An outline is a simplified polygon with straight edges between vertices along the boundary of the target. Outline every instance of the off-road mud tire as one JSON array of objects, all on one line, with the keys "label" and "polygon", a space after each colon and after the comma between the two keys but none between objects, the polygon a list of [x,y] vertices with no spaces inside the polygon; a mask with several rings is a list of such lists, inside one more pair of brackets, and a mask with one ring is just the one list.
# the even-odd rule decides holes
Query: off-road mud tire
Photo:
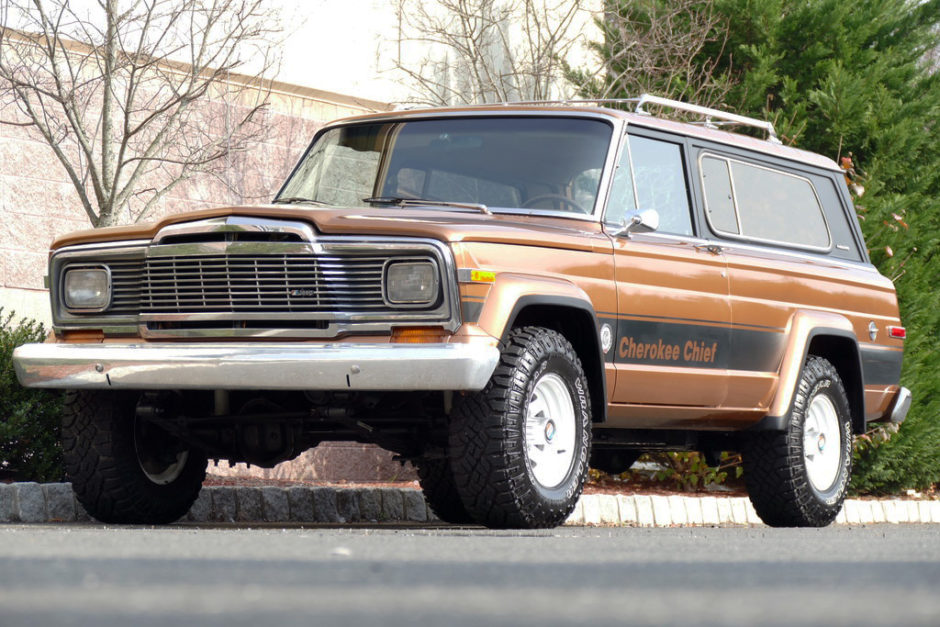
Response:
[{"label": "off-road mud tire", "polygon": [[429,507],[442,521],[454,524],[468,524],[474,522],[472,518],[465,508],[457,491],[449,461],[442,458],[421,459],[416,462],[419,483]]},{"label": "off-road mud tire", "polygon": [[90,515],[101,522],[124,524],[165,524],[173,522],[185,515],[199,494],[205,475],[207,459],[201,451],[190,449],[184,466],[176,478],[162,486],[150,480],[141,467],[135,444],[136,405],[140,394],[131,392],[89,391],[67,391],[63,413],[62,440],[66,471],[78,499]]},{"label": "off-road mud tire", "polygon": [[[841,378],[830,362],[820,357],[810,356],[803,368],[789,415],[788,426],[785,431],[752,434],[746,441],[743,458],[745,479],[750,499],[757,513],[766,524],[776,527],[822,527],[831,523],[842,507],[851,475],[852,451],[851,417],[848,400]],[[815,487],[809,477],[804,456],[804,430],[808,410],[815,396],[825,394],[835,408],[839,429],[838,445],[841,454],[835,479],[829,488],[821,490]]]},{"label": "off-road mud tire", "polygon": [[[541,327],[515,328],[501,344],[501,359],[490,381],[482,391],[464,396],[455,407],[450,424],[449,452],[456,488],[467,511],[476,522],[492,528],[540,528],[553,527],[563,523],[573,510],[580,495],[587,475],[591,433],[591,414],[588,384],[578,357],[571,344],[560,333]],[[532,392],[540,377],[554,373],[563,381],[574,407],[572,427],[575,437],[572,461],[564,478],[559,484],[546,488],[536,480],[526,450],[525,422]]]}]

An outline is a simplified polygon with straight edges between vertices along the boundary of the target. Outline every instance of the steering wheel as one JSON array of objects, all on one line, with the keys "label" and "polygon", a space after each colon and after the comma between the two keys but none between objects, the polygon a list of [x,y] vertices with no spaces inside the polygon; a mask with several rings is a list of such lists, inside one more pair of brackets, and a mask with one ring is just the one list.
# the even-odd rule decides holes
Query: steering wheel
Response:
[{"label": "steering wheel", "polygon": [[549,200],[558,201],[573,208],[578,212],[587,214],[588,212],[575,201],[568,197],[560,194],[550,193],[535,196],[527,200],[522,204],[522,208],[531,208],[532,205],[544,200]]}]

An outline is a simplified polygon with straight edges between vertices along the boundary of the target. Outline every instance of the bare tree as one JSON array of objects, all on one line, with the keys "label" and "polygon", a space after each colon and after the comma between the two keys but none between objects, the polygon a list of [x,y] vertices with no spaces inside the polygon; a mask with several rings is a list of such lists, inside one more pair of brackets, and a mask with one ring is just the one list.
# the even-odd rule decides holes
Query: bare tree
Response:
[{"label": "bare tree", "polygon": [[[262,79],[276,62],[269,52],[279,31],[275,15],[259,0],[97,0],[86,4],[60,0],[4,0],[0,8],[0,123],[31,126],[51,148],[73,184],[91,224],[98,227],[143,219],[169,191],[198,173],[219,173],[220,159],[243,149],[262,131],[255,119],[268,100]],[[234,72],[250,67],[254,80],[230,80]]]},{"label": "bare tree", "polygon": [[732,85],[729,78],[716,72],[717,56],[713,62],[700,63],[696,60],[706,46],[716,42],[723,47],[728,35],[727,26],[716,14],[713,0],[605,0],[604,16],[598,22],[604,34],[604,41],[593,45],[601,66],[569,72],[569,79],[581,86],[582,95],[600,98],[634,96],[644,93],[651,93],[708,106],[720,106]]},{"label": "bare tree", "polygon": [[[581,39],[583,34],[585,2],[581,0],[397,0],[398,53],[393,66],[412,81],[415,92],[414,103],[433,105],[474,104],[564,97],[569,88],[564,79],[564,60]],[[417,44],[424,53],[415,63],[409,60],[406,49]]]}]

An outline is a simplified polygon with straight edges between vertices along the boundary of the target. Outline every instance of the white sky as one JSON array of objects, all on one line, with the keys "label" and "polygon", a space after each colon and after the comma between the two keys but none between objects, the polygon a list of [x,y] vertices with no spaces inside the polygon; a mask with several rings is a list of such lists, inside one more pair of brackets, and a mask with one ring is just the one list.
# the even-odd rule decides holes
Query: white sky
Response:
[{"label": "white sky", "polygon": [[[398,29],[394,0],[264,0],[264,8],[274,8],[279,14],[284,30],[283,53],[278,80],[303,86],[390,103],[406,101],[410,95],[401,81],[401,76],[390,70],[397,47],[396,41]],[[101,19],[99,0],[67,0],[75,14]],[[258,69],[247,66],[240,70],[249,75]],[[599,0],[588,0],[587,5],[593,4]]]},{"label": "white sky", "polygon": [[387,102],[406,99],[407,93],[394,79],[393,72],[380,72],[391,65],[380,53],[383,45],[387,54],[394,50],[394,39],[397,32],[393,2],[386,0],[268,0],[273,4],[280,5],[287,34],[279,79],[285,82]]}]

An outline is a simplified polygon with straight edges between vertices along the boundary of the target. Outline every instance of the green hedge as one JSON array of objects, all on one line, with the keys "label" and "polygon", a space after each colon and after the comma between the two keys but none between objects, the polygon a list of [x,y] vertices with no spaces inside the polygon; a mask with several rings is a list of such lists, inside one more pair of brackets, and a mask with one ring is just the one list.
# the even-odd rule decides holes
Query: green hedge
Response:
[{"label": "green hedge", "polygon": [[14,313],[6,314],[0,307],[0,466],[1,476],[11,477],[21,481],[58,481],[64,478],[61,449],[59,443],[62,396],[59,392],[25,388],[19,385],[13,368],[12,357],[14,348],[24,343],[44,341],[46,332],[42,324],[33,320],[21,319],[14,322]]}]

